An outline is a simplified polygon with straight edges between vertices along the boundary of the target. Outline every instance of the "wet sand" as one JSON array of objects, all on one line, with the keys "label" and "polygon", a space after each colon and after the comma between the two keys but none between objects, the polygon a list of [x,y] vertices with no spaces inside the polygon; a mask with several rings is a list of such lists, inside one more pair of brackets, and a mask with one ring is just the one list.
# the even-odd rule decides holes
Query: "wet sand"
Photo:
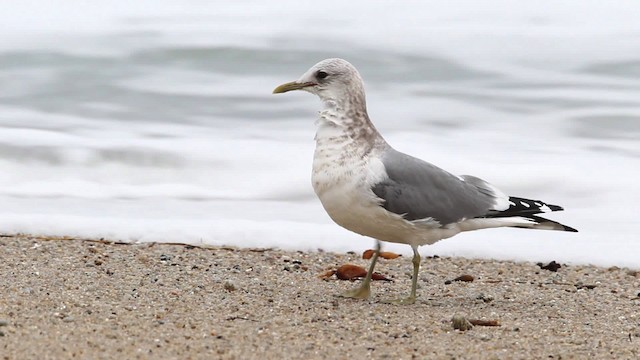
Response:
[{"label": "wet sand", "polygon": [[[56,240],[19,236],[1,236],[0,247],[0,359],[61,359],[65,358],[120,359],[200,359],[301,358],[308,359],[387,358],[391,359],[454,358],[502,359],[507,358],[640,358],[640,272],[629,269],[563,265],[557,272],[541,269],[537,264],[457,258],[427,258],[422,261],[418,302],[410,306],[385,305],[381,300],[407,295],[411,280],[411,261],[405,257],[380,261],[376,270],[394,281],[375,281],[370,300],[353,300],[335,296],[360,283],[318,276],[343,264],[367,265],[361,254],[309,253],[264,249],[204,248],[171,244],[123,244],[76,240]],[[476,326],[466,331],[454,330],[451,320],[456,315],[469,319],[496,320],[501,326]],[[473,276],[473,282],[447,281],[464,274]]]}]

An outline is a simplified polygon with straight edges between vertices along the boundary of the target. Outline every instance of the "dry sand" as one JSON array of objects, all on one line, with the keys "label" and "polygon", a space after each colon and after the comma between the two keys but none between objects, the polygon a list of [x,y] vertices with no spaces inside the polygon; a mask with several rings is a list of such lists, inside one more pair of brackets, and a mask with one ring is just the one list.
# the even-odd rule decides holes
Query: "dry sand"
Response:
[{"label": "dry sand", "polygon": [[[536,264],[456,258],[423,258],[418,303],[410,306],[387,305],[379,300],[404,296],[410,288],[410,258],[381,260],[377,270],[395,280],[373,282],[373,297],[366,301],[335,297],[359,282],[319,279],[318,274],[346,263],[366,265],[359,254],[309,253],[251,249],[207,248],[165,244],[125,245],[76,240],[47,240],[24,236],[0,236],[0,359],[104,359],[275,358],[308,359],[387,358],[391,359],[458,358],[640,358],[640,273],[627,269],[586,266],[564,266],[556,272],[540,269]],[[450,321],[455,314],[472,319],[499,320],[501,327],[477,326],[467,331],[454,330]],[[444,282],[465,273],[474,276],[474,282]]]}]

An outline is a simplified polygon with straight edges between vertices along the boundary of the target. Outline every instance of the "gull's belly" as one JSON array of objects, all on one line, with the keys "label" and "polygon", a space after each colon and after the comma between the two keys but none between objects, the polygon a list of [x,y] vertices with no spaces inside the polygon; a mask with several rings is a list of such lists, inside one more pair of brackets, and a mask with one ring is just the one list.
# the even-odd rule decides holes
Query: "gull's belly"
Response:
[{"label": "gull's belly", "polygon": [[312,181],[314,189],[328,215],[339,225],[353,232],[385,241],[401,243],[411,243],[418,229],[400,216],[386,211],[380,204],[380,199],[371,191],[367,159],[352,159],[352,161],[333,161],[323,158],[315,158],[312,177]]}]

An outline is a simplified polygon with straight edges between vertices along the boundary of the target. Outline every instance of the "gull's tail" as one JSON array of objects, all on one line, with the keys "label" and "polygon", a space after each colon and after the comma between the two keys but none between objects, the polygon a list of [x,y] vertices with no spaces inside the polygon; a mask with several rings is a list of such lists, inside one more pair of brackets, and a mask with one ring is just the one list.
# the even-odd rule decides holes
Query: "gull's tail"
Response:
[{"label": "gull's tail", "polygon": [[562,207],[555,205],[547,204],[541,201],[515,197],[509,197],[510,208],[502,211],[493,211],[483,217],[488,218],[514,218],[524,220],[523,223],[511,226],[513,227],[548,230],[557,230],[561,231],[578,232],[578,230],[560,223],[535,215],[537,214],[558,211],[563,211]]}]

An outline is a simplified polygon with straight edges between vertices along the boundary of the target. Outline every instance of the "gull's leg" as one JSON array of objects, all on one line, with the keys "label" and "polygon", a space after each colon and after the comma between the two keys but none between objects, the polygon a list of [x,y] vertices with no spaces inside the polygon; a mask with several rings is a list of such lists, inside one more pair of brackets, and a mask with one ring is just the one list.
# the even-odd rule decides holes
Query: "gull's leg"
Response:
[{"label": "gull's leg", "polygon": [[378,240],[376,240],[375,250],[366,276],[359,288],[348,291],[340,296],[344,297],[362,299],[368,298],[370,294],[370,285],[372,276],[375,266],[377,260],[380,253],[381,247],[381,242]]},{"label": "gull's leg", "polygon": [[421,258],[417,246],[412,246],[413,254],[414,254],[412,259],[413,267],[412,288],[409,297],[402,299],[383,301],[386,303],[401,305],[405,305],[414,304],[416,300],[417,281],[418,277]]}]

